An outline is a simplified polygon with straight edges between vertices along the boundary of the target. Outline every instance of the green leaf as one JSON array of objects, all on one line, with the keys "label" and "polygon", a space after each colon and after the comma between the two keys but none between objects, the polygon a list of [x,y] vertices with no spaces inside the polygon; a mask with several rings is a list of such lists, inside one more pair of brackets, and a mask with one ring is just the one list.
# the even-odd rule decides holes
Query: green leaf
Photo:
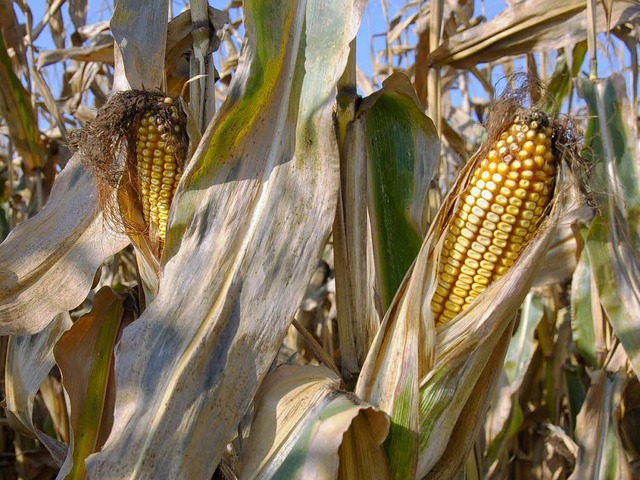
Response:
[{"label": "green leaf", "polygon": [[583,96],[589,108],[590,118],[586,134],[584,155],[590,160],[590,172],[586,179],[593,192],[600,213],[594,219],[587,234],[586,247],[601,303],[616,335],[624,347],[636,375],[640,370],[640,264],[637,251],[639,245],[640,199],[638,184],[638,168],[637,133],[626,95],[626,89],[623,76],[613,75],[608,79],[597,81],[583,80],[580,85]]},{"label": "green leaf", "polygon": [[593,221],[588,233],[587,248],[594,278],[596,282],[601,303],[612,326],[616,335],[622,344],[636,373],[640,372],[640,292],[636,283],[640,275],[640,270],[630,246],[625,243],[618,243],[616,248],[615,238],[612,233],[612,226],[598,215]]},{"label": "green leaf", "polygon": [[[572,59],[571,70],[569,67],[566,53],[559,55],[556,61],[556,65],[554,71],[548,84],[548,94],[546,100],[545,110],[555,116],[559,115],[563,102],[571,91],[572,79],[576,77],[584,60],[587,50],[587,42],[583,41],[576,44],[572,52]],[[571,48],[567,45],[566,49]]]},{"label": "green leaf", "polygon": [[[594,368],[600,368],[597,357],[596,338],[594,327],[594,308],[601,309],[597,294],[596,281],[593,275],[588,249],[583,248],[577,265],[572,278],[571,291],[571,309],[572,315],[571,322],[574,341],[580,354],[587,364]],[[580,227],[579,232],[583,244],[587,241],[588,227]]]},{"label": "green leaf", "polygon": [[568,365],[565,369],[565,376],[568,405],[572,429],[575,430],[577,416],[585,400],[587,389],[584,380],[585,376],[584,367],[575,365]]},{"label": "green leaf", "polygon": [[585,137],[584,157],[589,161],[590,170],[585,180],[591,188],[598,205],[609,216],[608,221],[614,221],[613,215],[622,215],[628,225],[619,225],[628,230],[627,234],[632,245],[640,245],[640,203],[639,170],[637,142],[638,135],[636,125],[630,121],[633,111],[627,98],[625,81],[623,76],[615,74],[606,79],[595,81],[582,79],[579,85],[581,93],[589,109],[589,120]]},{"label": "green leaf", "polygon": [[425,115],[408,77],[398,73],[385,81],[382,90],[365,99],[358,114],[365,117],[369,180],[369,209],[372,222],[374,251],[381,293],[383,310],[388,308],[399,286],[417,255],[428,227],[423,221],[426,199],[430,182],[438,164],[440,148],[437,133],[432,121]]},{"label": "green leaf", "polygon": [[542,319],[544,312],[543,299],[541,295],[537,293],[532,292],[527,295],[521,309],[520,320],[511,340],[507,352],[504,364],[504,369],[508,379],[511,388],[514,392],[518,390],[525,375],[537,346],[535,338],[535,330]]},{"label": "green leaf", "polygon": [[[364,100],[347,136],[347,143],[358,153],[366,155],[367,167],[367,181],[368,212],[371,219],[374,254],[383,307],[388,313],[368,354],[355,390],[364,399],[391,415],[391,430],[385,443],[392,479],[413,478],[416,473],[418,454],[418,380],[425,367],[425,359],[420,357],[421,320],[414,310],[419,307],[419,289],[425,286],[414,283],[418,290],[409,286],[412,282],[408,278],[403,282],[422,245],[422,239],[428,227],[423,220],[428,188],[439,158],[439,144],[434,124],[424,114],[410,82],[406,76],[397,73],[385,81],[382,89]],[[419,268],[415,278],[421,278]],[[399,289],[396,301],[391,303]]]}]

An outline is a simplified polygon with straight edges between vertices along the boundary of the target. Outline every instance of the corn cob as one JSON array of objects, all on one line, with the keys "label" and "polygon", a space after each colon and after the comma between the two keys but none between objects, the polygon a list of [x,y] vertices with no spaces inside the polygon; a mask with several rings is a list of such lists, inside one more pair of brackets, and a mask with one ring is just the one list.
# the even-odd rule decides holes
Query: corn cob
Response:
[{"label": "corn cob", "polygon": [[[165,240],[168,215],[172,200],[182,173],[182,163],[176,154],[176,145],[180,142],[176,137],[183,133],[179,115],[176,106],[170,106],[169,121],[151,110],[143,115],[137,130],[136,163],[140,198],[144,219],[150,235],[157,235],[162,244]],[[169,96],[164,99],[165,105],[170,105],[174,102]]]},{"label": "corn cob", "polygon": [[546,116],[540,111],[530,111],[518,116],[510,127],[502,133],[474,172],[469,185],[462,195],[452,220],[446,228],[446,234],[438,267],[437,286],[431,302],[432,311],[436,322],[446,322],[468,307],[490,283],[506,273],[514,263],[536,230],[551,199],[556,170],[555,160],[552,145],[552,129]]}]

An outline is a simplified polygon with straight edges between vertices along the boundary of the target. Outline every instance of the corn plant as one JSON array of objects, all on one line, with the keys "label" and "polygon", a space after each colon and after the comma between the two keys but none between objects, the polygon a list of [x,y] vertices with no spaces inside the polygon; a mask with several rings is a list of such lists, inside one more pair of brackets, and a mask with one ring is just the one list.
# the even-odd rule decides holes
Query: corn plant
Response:
[{"label": "corn plant", "polygon": [[[56,478],[339,478],[343,479],[556,478],[630,478],[639,471],[637,444],[640,295],[637,284],[638,206],[635,83],[631,103],[623,74],[597,79],[598,47],[613,34],[637,53],[636,27],[640,10],[637,1],[515,3],[493,19],[472,21],[474,2],[406,3],[389,22],[385,45],[366,81],[356,64],[356,38],[367,3],[361,0],[249,1],[218,10],[199,0],[174,17],[170,2],[118,0],[108,25],[86,30],[82,2],[69,2],[69,12],[79,37],[93,31],[87,46],[35,54],[34,43],[44,24],[33,26],[29,7],[20,5],[28,27],[22,40],[11,2],[5,2],[9,21],[0,26],[1,110],[23,178],[41,196],[50,187],[47,203],[34,194],[34,211],[15,212],[0,250],[0,333],[5,334],[5,422],[15,434],[16,471],[24,478],[35,465],[31,449],[45,455]],[[81,85],[90,85],[98,109],[90,115],[75,102],[57,103],[41,72],[45,65],[71,61]],[[476,129],[470,137],[471,97],[455,108],[446,93],[473,78],[487,89],[492,102],[476,102]],[[494,92],[491,64],[499,63],[506,74],[513,55],[525,55],[528,75],[509,75],[503,94]],[[50,6],[46,18],[57,42],[65,47],[59,2]],[[46,148],[55,136],[72,153],[63,169],[45,167],[62,163]],[[556,49],[554,73],[539,72],[534,50],[545,62],[550,49]],[[47,111],[57,133],[41,132],[40,111]],[[16,174],[11,151],[7,159],[12,180]]]}]

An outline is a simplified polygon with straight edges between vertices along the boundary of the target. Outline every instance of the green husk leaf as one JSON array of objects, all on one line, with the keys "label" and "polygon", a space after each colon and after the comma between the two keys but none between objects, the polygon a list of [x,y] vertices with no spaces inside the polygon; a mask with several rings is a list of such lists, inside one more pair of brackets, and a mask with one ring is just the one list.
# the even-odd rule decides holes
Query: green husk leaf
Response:
[{"label": "green husk leaf", "polygon": [[[424,114],[409,80],[404,75],[398,74],[386,80],[382,89],[364,100],[347,136],[347,144],[355,144],[356,151],[363,152],[367,159],[368,209],[372,221],[373,241],[377,275],[382,297],[382,307],[386,310],[419,250],[426,227],[422,222],[428,187],[436,167],[439,149],[435,126]],[[407,478],[415,476],[417,461],[418,395],[419,361],[420,316],[409,306],[408,299],[403,306],[389,308],[387,318],[377,335],[357,384],[356,391],[360,396],[390,414],[392,418],[391,431],[384,445],[389,458],[392,478]]]},{"label": "green husk leaf", "polygon": [[369,208],[373,231],[373,242],[383,310],[387,310],[409,268],[417,256],[429,225],[423,221],[428,189],[439,160],[439,140],[434,124],[423,112],[422,107],[408,78],[402,74],[394,74],[383,83],[383,89],[364,100],[358,112],[356,121],[364,122],[368,166]]},{"label": "green husk leaf", "polygon": [[427,225],[423,221],[427,190],[438,160],[439,147],[434,125],[424,114],[416,98],[412,85],[405,75],[397,74],[386,79],[382,89],[364,100],[347,132],[345,143],[345,152],[341,175],[341,199],[335,231],[336,255],[336,277],[341,347],[346,353],[349,371],[358,371],[366,356],[380,322],[380,310],[385,311],[419,250]]}]

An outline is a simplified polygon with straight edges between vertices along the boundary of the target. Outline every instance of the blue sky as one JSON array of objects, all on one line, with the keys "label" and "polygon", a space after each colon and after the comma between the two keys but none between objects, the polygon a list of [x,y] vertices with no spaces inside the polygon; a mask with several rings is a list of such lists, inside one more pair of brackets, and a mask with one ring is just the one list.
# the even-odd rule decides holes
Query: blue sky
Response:
[{"label": "blue sky", "polygon": [[[357,39],[357,63],[361,70],[369,77],[372,73],[371,50],[371,43],[373,35],[383,33],[388,29],[384,19],[383,8],[380,0],[371,0],[366,7]],[[482,13],[488,18],[493,18],[507,6],[503,0],[475,0],[475,15]],[[108,19],[111,12],[110,2],[102,0],[89,0],[89,8],[88,23],[92,23],[102,19]],[[46,0],[26,0],[32,11],[35,25],[41,20],[45,12]],[[55,95],[60,88],[61,66],[47,67],[45,74],[53,83],[52,87]],[[36,46],[42,49],[50,49],[54,47],[48,27],[36,41]],[[407,0],[385,0],[391,17],[399,8],[406,4]],[[174,14],[178,13],[188,1],[185,0],[173,0]],[[214,7],[221,8],[228,4],[228,0],[209,0]],[[482,96],[483,92],[479,86],[470,85],[471,95]],[[66,4],[62,8],[65,25],[71,25]],[[384,38],[373,39],[376,49],[384,48]],[[493,81],[498,82],[502,75],[499,69],[495,69]],[[600,74],[606,74],[612,69],[603,63]],[[21,13],[16,7],[16,12],[22,22]],[[524,62],[520,62],[520,68],[524,68]],[[454,102],[458,102],[454,93]]]},{"label": "blue sky", "polygon": [[[370,0],[367,5],[358,34],[357,41],[359,47],[357,51],[357,60],[358,64],[365,74],[371,74],[371,63],[370,44],[373,34],[386,32],[382,6],[380,0]],[[99,0],[89,0],[88,22],[92,23],[105,18],[111,9],[107,6],[105,12],[104,3],[112,3]],[[503,0],[488,0],[484,1],[476,0],[476,11],[480,12],[483,8],[489,18],[493,17],[505,7]],[[32,11],[35,23],[40,22],[45,12],[46,0],[26,0]],[[49,30],[47,28],[36,41],[37,46],[43,49],[54,48]],[[389,14],[393,15],[399,8],[407,2],[403,0],[388,0]],[[180,11],[185,3],[185,0],[174,0],[174,13]],[[218,8],[223,8],[229,1],[210,0],[211,5]],[[70,23],[66,6],[62,7],[65,23]],[[382,38],[376,41],[377,48],[382,45]],[[20,10],[16,9],[19,19],[23,21]]]}]

